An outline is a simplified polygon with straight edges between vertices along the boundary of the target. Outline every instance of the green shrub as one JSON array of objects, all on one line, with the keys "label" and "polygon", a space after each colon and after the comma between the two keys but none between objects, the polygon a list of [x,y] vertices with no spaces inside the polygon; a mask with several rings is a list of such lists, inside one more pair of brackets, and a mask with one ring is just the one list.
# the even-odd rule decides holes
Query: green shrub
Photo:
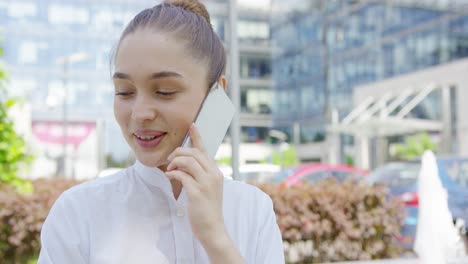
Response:
[{"label": "green shrub", "polygon": [[272,184],[266,184],[259,186],[272,198],[277,219],[284,241],[286,259],[288,263],[317,263],[335,261],[380,259],[396,257],[401,253],[401,249],[395,242],[404,220],[404,212],[403,205],[395,200],[388,200],[387,191],[382,187],[374,187],[354,184],[350,182],[340,183],[333,181],[325,181],[314,184],[306,183],[302,185],[289,188],[281,188]]},{"label": "green shrub", "polygon": [[77,181],[62,178],[58,179],[44,179],[33,181],[34,192],[29,194],[19,193],[12,186],[6,185],[0,186],[0,259],[8,263],[26,263],[25,258],[38,255],[40,247],[40,232],[43,223],[51,207],[60,194],[67,189],[78,183]]}]

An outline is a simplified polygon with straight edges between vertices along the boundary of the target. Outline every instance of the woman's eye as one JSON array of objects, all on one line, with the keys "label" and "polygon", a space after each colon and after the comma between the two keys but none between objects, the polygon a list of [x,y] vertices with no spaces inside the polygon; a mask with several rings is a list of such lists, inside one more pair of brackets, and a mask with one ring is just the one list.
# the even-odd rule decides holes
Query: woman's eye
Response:
[{"label": "woman's eye", "polygon": [[166,92],[158,91],[157,94],[163,96],[170,96],[175,94],[177,92]]},{"label": "woman's eye", "polygon": [[121,96],[125,96],[123,97],[128,96],[129,96],[133,94],[133,92],[119,92],[114,95]]}]

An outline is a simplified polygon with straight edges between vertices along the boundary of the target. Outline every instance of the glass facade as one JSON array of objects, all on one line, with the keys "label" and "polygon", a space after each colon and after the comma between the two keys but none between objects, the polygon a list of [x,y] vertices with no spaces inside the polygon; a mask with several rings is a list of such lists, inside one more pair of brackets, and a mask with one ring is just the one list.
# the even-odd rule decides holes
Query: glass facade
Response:
[{"label": "glass facade", "polygon": [[244,56],[246,55],[240,57],[240,78],[250,78],[267,79],[271,78],[271,57],[253,56]]},{"label": "glass facade", "polygon": [[[106,1],[93,2],[76,0],[72,1],[36,0],[34,1],[9,1],[0,4],[0,20],[2,32],[3,46],[5,53],[2,59],[6,62],[11,81],[11,92],[19,96],[25,97],[32,105],[34,110],[40,110],[52,108],[62,103],[64,78],[66,79],[68,103],[70,107],[79,111],[92,112],[96,110],[108,109],[113,97],[112,88],[109,77],[111,53],[124,26],[135,14],[139,10],[145,7],[149,1]],[[66,74],[59,62],[60,58],[80,53],[86,55],[86,59],[69,64]]]},{"label": "glass facade", "polygon": [[[297,121],[301,126],[301,142],[312,142],[315,137],[308,135],[308,131],[323,131],[328,110],[337,109],[341,116],[345,116],[353,107],[352,92],[356,86],[411,72],[464,57],[468,56],[468,14],[457,11],[468,5],[468,1],[336,1],[288,1],[272,0],[272,45],[279,51],[274,54],[272,70],[274,89],[273,122],[276,127],[290,126]],[[431,119],[440,113],[431,113],[431,108],[422,104],[412,113],[418,116],[426,116]]]},{"label": "glass facade", "polygon": [[[5,62],[10,79],[9,89],[10,95],[23,97],[32,104],[33,119],[41,116],[60,120],[64,98],[66,95],[69,118],[90,119],[101,118],[106,119],[106,138],[107,142],[117,142],[121,140],[113,119],[112,106],[114,94],[110,78],[111,58],[119,37],[124,27],[138,11],[155,5],[159,1],[149,0],[105,0],[99,1],[77,0],[21,0],[17,1],[0,1],[0,31],[4,53],[0,60]],[[242,48],[246,45],[269,48],[270,42],[269,16],[260,17],[251,15],[245,16],[239,15],[238,32],[242,57],[241,61],[242,79],[271,79],[271,55],[257,55],[253,51],[243,55]],[[210,13],[213,27],[224,42],[227,36],[227,0],[210,0],[205,3]],[[266,112],[264,105],[267,98],[271,103],[272,89],[259,89],[253,84],[241,88],[246,99],[245,108],[255,112]],[[60,63],[59,59],[74,54],[86,54],[86,58],[69,64],[66,72]],[[109,151],[114,151],[118,144],[105,144]],[[265,134],[258,130],[249,137]],[[256,96],[263,96],[259,100]],[[126,149],[125,143],[122,148]]]}]

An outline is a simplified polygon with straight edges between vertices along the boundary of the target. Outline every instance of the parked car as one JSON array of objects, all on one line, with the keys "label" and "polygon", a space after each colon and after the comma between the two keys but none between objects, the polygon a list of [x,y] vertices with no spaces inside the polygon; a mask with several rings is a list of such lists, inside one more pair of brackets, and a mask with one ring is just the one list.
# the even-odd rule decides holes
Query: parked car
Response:
[{"label": "parked car", "polygon": [[[418,217],[418,207],[419,203],[418,194],[418,177],[421,167],[421,161],[412,161],[408,162],[392,162],[378,168],[367,177],[365,182],[372,184],[381,184],[385,185],[389,188],[390,194],[400,199],[405,203],[406,213],[405,223],[402,230],[402,235],[399,239],[402,245],[407,248],[412,248],[414,242]],[[437,161],[439,176],[442,184],[447,191],[448,195],[448,207],[452,214],[454,222],[460,227],[460,232],[466,235],[466,229],[465,224],[468,220],[468,158],[438,158]]]},{"label": "parked car", "polygon": [[279,173],[273,178],[273,182],[280,183],[282,186],[287,187],[294,185],[300,184],[300,182],[305,181],[314,183],[323,180],[330,178],[333,178],[339,181],[352,180],[357,180],[367,175],[368,171],[355,168],[351,166],[342,164],[334,165],[319,163],[308,163],[295,167],[287,168],[283,170]]}]

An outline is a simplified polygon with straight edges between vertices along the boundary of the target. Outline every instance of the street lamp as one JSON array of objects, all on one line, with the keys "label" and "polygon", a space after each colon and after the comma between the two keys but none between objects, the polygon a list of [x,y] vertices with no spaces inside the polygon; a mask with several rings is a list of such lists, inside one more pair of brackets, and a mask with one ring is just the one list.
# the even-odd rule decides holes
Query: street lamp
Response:
[{"label": "street lamp", "polygon": [[63,80],[62,78],[63,86],[63,94],[62,117],[63,135],[63,139],[62,148],[63,146],[62,155],[62,176],[66,174],[67,144],[67,103],[68,91],[67,87],[68,75],[69,66],[74,63],[80,62],[88,59],[90,54],[83,52],[75,53],[65,56],[61,57],[57,59],[56,64],[62,67]]}]

